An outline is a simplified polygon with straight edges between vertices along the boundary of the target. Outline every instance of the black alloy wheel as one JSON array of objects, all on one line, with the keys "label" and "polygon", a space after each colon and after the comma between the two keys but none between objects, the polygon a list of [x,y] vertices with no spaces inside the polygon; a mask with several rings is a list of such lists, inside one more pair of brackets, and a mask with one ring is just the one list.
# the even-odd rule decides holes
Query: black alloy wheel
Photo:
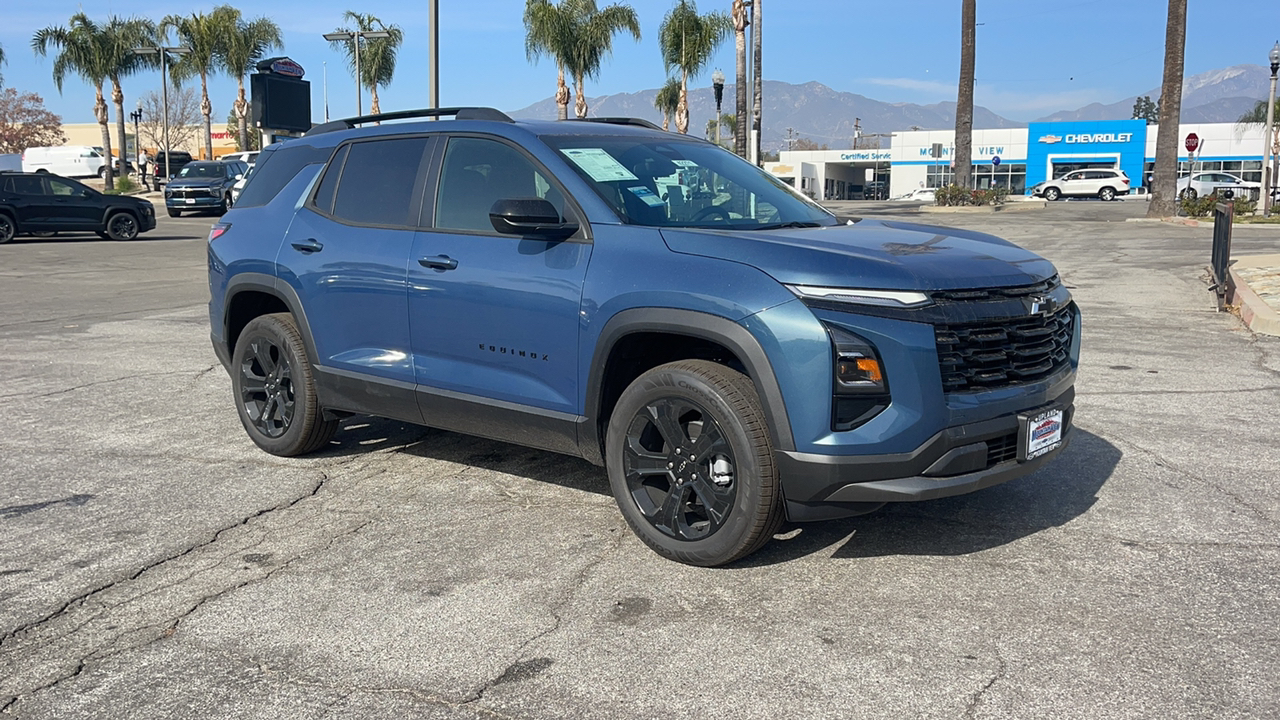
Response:
[{"label": "black alloy wheel", "polygon": [[120,212],[108,218],[107,233],[112,240],[123,241],[135,239],[139,233],[139,226],[135,217],[127,212]]},{"label": "black alloy wheel", "polygon": [[0,244],[6,243],[13,239],[17,233],[17,228],[15,223],[11,217],[5,214],[0,214]]},{"label": "black alloy wheel", "polygon": [[731,368],[706,360],[684,360],[660,366],[637,377],[617,399],[606,433],[606,465],[613,493],[625,520],[638,537],[659,555],[692,565],[715,566],[730,563],[757,550],[771,539],[783,519],[782,497],[766,417],[751,379]]},{"label": "black alloy wheel", "polygon": [[251,439],[263,449],[275,455],[292,456],[313,452],[328,443],[338,426],[338,420],[326,420],[319,404],[311,367],[303,340],[291,314],[281,313],[261,316],[249,322],[241,333],[233,350],[231,370],[233,391],[239,417]]},{"label": "black alloy wheel", "polygon": [[623,463],[628,493],[651,526],[671,537],[686,541],[703,539],[721,529],[733,507],[737,492],[733,453],[713,416],[695,402],[679,398],[661,398],[643,407],[628,426],[623,454]]}]

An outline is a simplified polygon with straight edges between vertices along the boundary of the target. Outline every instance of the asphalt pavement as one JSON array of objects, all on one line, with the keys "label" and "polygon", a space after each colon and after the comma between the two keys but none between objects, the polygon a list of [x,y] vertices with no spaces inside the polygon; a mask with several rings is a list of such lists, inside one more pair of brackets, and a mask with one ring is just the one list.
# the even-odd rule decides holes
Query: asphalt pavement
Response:
[{"label": "asphalt pavement", "polygon": [[[1029,718],[1266,718],[1280,716],[1280,506],[1274,485],[1280,461],[1280,340],[1253,335],[1233,315],[1217,313],[1206,283],[1210,229],[1124,222],[1146,210],[1138,203],[1055,203],[1037,212],[923,216],[899,203],[851,203],[840,212],[964,227],[999,234],[1052,259],[1084,310],[1075,440],[1057,461],[1031,476],[963,497],[896,506],[848,520],[788,527],[762,551],[727,569],[697,569],[662,560],[631,535],[615,506],[603,471],[581,460],[363,416],[345,421],[336,444],[316,456],[287,460],[263,454],[244,436],[231,403],[230,382],[208,346],[204,236],[213,217],[161,218],[159,229],[127,244],[84,238],[19,239],[0,247],[0,477],[0,717],[29,718]],[[1276,232],[1238,231],[1235,252],[1275,252]]]}]

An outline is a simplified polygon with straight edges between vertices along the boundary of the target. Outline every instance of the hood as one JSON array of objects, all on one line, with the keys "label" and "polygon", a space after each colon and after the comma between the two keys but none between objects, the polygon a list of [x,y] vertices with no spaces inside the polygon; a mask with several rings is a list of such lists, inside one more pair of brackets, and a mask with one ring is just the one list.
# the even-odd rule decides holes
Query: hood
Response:
[{"label": "hood", "polygon": [[933,290],[1015,286],[1033,284],[1051,277],[1056,271],[1049,261],[995,236],[959,229],[898,222],[863,220],[853,225],[761,231],[726,231],[695,229],[662,229],[662,235],[669,248],[675,252],[717,258],[750,265],[787,284],[868,289],[929,291]]}]

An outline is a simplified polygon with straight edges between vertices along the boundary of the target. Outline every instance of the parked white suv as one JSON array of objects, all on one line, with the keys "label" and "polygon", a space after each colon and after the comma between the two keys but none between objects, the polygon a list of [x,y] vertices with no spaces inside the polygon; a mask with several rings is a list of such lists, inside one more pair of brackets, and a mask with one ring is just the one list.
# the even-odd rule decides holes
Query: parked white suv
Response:
[{"label": "parked white suv", "polygon": [[1075,171],[1063,176],[1037,185],[1032,190],[1033,196],[1041,196],[1051,201],[1064,197],[1096,197],[1104,201],[1111,201],[1117,196],[1127,195],[1130,191],[1130,178],[1121,170],[1095,168]]},{"label": "parked white suv", "polygon": [[260,151],[242,151],[222,156],[221,160],[226,161],[237,161],[246,163],[248,167],[241,178],[234,184],[229,192],[228,203],[229,206],[234,205],[247,182],[250,175],[256,163],[256,159]]},{"label": "parked white suv", "polygon": [[1194,199],[1202,195],[1208,195],[1221,188],[1231,188],[1239,195],[1250,197],[1260,197],[1261,183],[1245,181],[1236,176],[1220,172],[1200,172],[1179,179],[1177,185],[1179,197],[1185,199]]}]

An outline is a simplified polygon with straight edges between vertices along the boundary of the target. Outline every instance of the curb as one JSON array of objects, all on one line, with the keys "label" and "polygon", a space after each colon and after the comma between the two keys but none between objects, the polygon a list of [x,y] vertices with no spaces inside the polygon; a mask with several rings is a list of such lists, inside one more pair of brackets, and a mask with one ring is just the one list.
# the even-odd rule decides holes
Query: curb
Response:
[{"label": "curb", "polygon": [[927,213],[969,213],[984,214],[1000,212],[1034,211],[1045,207],[1046,203],[1042,201],[1017,201],[999,205],[987,206],[951,206],[923,205],[919,206],[919,211]]},{"label": "curb", "polygon": [[1229,269],[1229,277],[1227,299],[1229,303],[1239,307],[1240,317],[1249,329],[1256,333],[1280,337],[1280,314],[1250,287],[1247,281],[1240,276],[1238,270],[1244,268],[1275,265],[1280,268],[1280,254],[1240,258],[1234,261]]}]

